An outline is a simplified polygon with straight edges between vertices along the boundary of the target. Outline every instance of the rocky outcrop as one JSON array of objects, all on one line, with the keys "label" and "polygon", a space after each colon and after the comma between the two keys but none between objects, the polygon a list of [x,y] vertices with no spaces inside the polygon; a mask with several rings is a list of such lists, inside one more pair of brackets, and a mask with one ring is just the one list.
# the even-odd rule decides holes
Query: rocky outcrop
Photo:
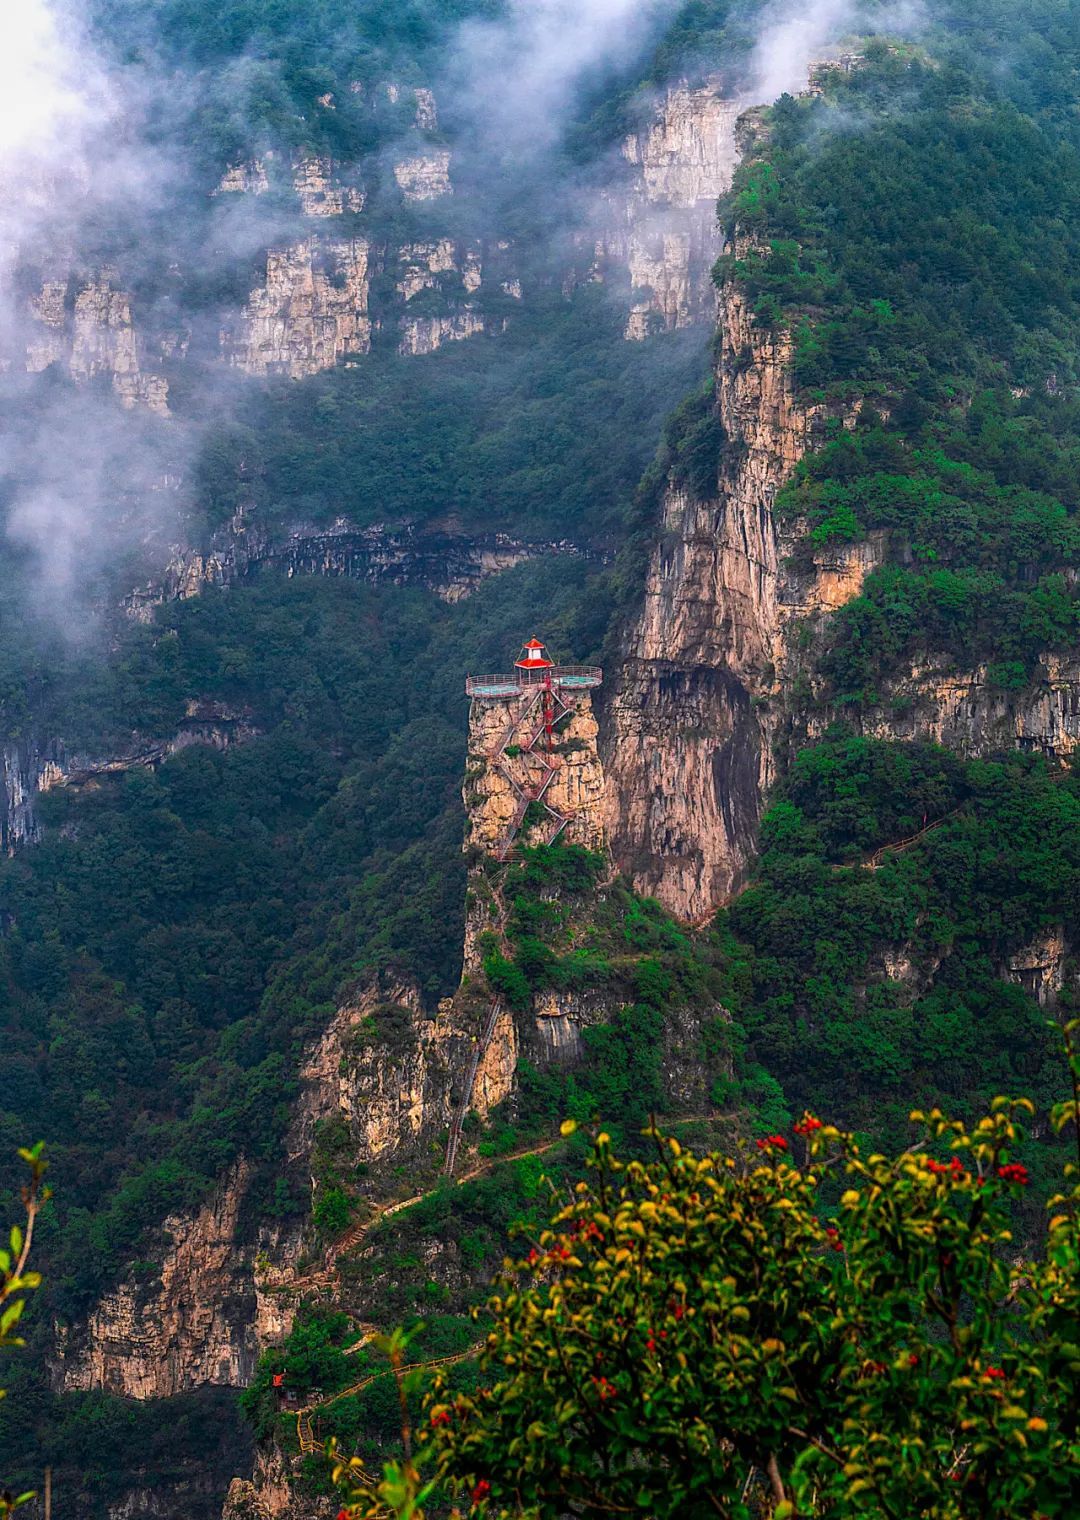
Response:
[{"label": "rocky outcrop", "polygon": [[613,854],[643,894],[657,896],[677,917],[696,921],[728,897],[738,884],[753,853],[763,794],[773,776],[771,701],[785,657],[784,629],[811,605],[835,604],[861,587],[862,559],[844,574],[830,561],[823,589],[815,589],[816,574],[799,579],[783,565],[792,544],[783,544],[772,510],[775,494],[812,441],[820,413],[798,404],[792,379],[790,335],[758,327],[737,284],[729,281],[722,294],[716,406],[726,442],[715,496],[701,501],[672,483],[664,495],[659,540],[648,569],[642,610],[627,636],[625,660],[609,704],[604,746]]},{"label": "rocky outcrop", "polygon": [[400,322],[401,338],[398,350],[401,355],[415,356],[433,353],[448,342],[464,340],[484,333],[488,327],[482,313],[466,307],[447,315],[423,316],[406,316]]},{"label": "rocky outcrop", "polygon": [[55,1383],[61,1392],[101,1390],[134,1399],[165,1398],[204,1385],[244,1386],[253,1373],[257,1349],[253,1331],[254,1305],[250,1255],[238,1243],[238,1215],[249,1180],[249,1169],[241,1163],[230,1172],[211,1200],[193,1214],[170,1215],[162,1225],[164,1252],[152,1275],[129,1278],[101,1300],[79,1333],[61,1333]]},{"label": "rocky outcrop", "polygon": [[432,90],[424,87],[417,87],[414,92],[415,103],[416,107],[414,123],[418,130],[426,132],[437,132],[439,124],[436,98]]},{"label": "rocky outcrop", "polygon": [[408,204],[433,201],[452,195],[453,189],[450,174],[450,152],[446,150],[432,150],[409,157],[394,165],[394,176],[404,201]]},{"label": "rocky outcrop", "polygon": [[[1033,996],[1041,1007],[1054,1007],[1066,984],[1066,968],[1069,962],[1070,954],[1060,927],[1048,931],[1012,954],[1003,969],[1004,978],[1022,987]],[[1071,979],[1075,979],[1075,966],[1073,966]]]},{"label": "rocky outcrop", "polygon": [[343,519],[324,530],[300,527],[280,540],[247,530],[242,524],[204,551],[178,550],[161,578],[131,593],[124,604],[127,614],[137,621],[149,621],[157,604],[197,596],[204,587],[233,585],[265,574],[314,575],[360,580],[375,585],[422,586],[451,604],[467,597],[484,580],[537,557],[594,557],[591,551],[569,541],[534,542],[518,540],[504,534],[469,535],[423,524],[356,530]]},{"label": "rocky outcrop", "polygon": [[[258,1450],[252,1479],[235,1478],[230,1484],[221,1520],[291,1520],[298,1515],[297,1498],[291,1482],[291,1469],[277,1445],[267,1445]],[[304,1510],[314,1518],[320,1511],[316,1501],[311,1501]],[[323,1507],[328,1515],[332,1511],[328,1502]]]},{"label": "rocky outcrop", "polygon": [[721,242],[716,215],[716,199],[730,188],[740,154],[736,124],[743,108],[740,102],[724,97],[719,78],[694,87],[684,82],[669,89],[656,103],[650,121],[623,141],[622,154],[630,180],[625,191],[608,191],[601,197],[601,224],[594,236],[597,254],[592,277],[604,279],[622,269],[629,275],[631,305],[625,335],[639,341],[655,331],[669,331],[712,319],[714,308],[711,273]]},{"label": "rocky outcrop", "polygon": [[41,831],[35,804],[39,796],[60,787],[78,790],[135,769],[152,769],[171,756],[195,744],[223,749],[256,736],[258,732],[248,713],[221,703],[193,699],[174,733],[163,740],[148,740],[133,734],[130,744],[111,754],[97,755],[71,750],[59,739],[42,743],[31,739],[6,742],[0,749],[0,781],[3,793],[0,817],[0,846],[9,856],[21,845],[38,841]]},{"label": "rocky outcrop", "polygon": [[[1040,656],[1029,683],[1018,689],[1007,689],[995,684],[986,666],[967,672],[952,670],[947,660],[929,661],[888,682],[885,698],[879,705],[862,708],[853,718],[860,731],[876,738],[935,742],[968,757],[986,756],[1012,749],[1038,751],[1059,762],[1068,759],[1080,745],[1080,658],[1047,653]],[[827,703],[807,720],[805,731],[809,738],[818,737],[829,725],[831,715]]]},{"label": "rocky outcrop", "polygon": [[464,293],[473,295],[482,285],[484,264],[484,250],[478,242],[459,243],[448,237],[430,241],[405,244],[398,251],[399,274],[396,285],[398,293],[407,304],[424,291],[440,289],[442,276],[458,276]]},{"label": "rocky outcrop", "polygon": [[371,1163],[408,1148],[426,1134],[445,1126],[449,1117],[448,1027],[425,1012],[417,987],[409,981],[388,975],[373,979],[358,995],[340,1008],[317,1044],[310,1050],[300,1072],[300,1094],[287,1143],[288,1154],[295,1160],[310,1155],[319,1124],[338,1118],[348,1127],[356,1162]]},{"label": "rocky outcrop", "polygon": [[236,324],[226,326],[221,333],[222,351],[230,364],[248,374],[260,376],[279,374],[298,379],[341,364],[349,365],[370,351],[372,326],[368,311],[370,288],[370,246],[363,239],[337,240],[311,237],[291,247],[271,250],[267,256],[266,285],[253,291]]},{"label": "rocky outcrop", "polygon": [[85,384],[103,374],[110,378],[114,392],[126,408],[144,407],[160,416],[168,415],[168,383],[162,375],[153,372],[135,327],[130,296],[120,286],[115,271],[104,270],[75,284],[67,279],[45,279],[29,301],[25,361],[27,371],[35,374],[54,364],[62,366],[76,383]]},{"label": "rocky outcrop", "polygon": [[[404,245],[399,251],[396,290],[407,308],[397,323],[401,334],[397,351],[405,356],[430,354],[449,341],[458,341],[506,327],[505,320],[491,321],[471,299],[483,285],[485,270],[485,251],[479,242],[459,243],[448,237]],[[498,244],[493,249],[498,290],[520,300],[520,282],[506,277],[508,244]]]},{"label": "rocky outcrop", "polygon": [[263,194],[269,190],[269,181],[265,160],[257,158],[245,163],[234,164],[227,169],[212,195],[217,196],[231,194]]},{"label": "rocky outcrop", "polygon": [[[554,751],[540,759],[523,747],[541,719],[535,700],[528,695],[508,698],[474,698],[471,706],[465,796],[467,815],[467,847],[494,855],[505,842],[523,791],[540,789],[550,764],[554,766],[550,781],[543,790],[543,804],[568,821],[561,837],[594,850],[604,848],[605,778],[597,744],[598,728],[588,690],[567,697],[571,709],[553,734]],[[501,749],[507,733],[513,723],[521,724],[507,750]],[[549,818],[539,823],[537,840],[551,828]],[[529,843],[527,827],[520,837]]]},{"label": "rocky outcrop", "polygon": [[347,212],[358,213],[363,210],[366,199],[364,191],[356,181],[355,172],[343,178],[330,157],[300,154],[294,161],[293,182],[304,215],[311,217],[338,217]]},{"label": "rocky outcrop", "polygon": [[[401,247],[398,254],[399,273],[396,285],[397,292],[406,303],[424,291],[438,288],[439,276],[460,271],[461,261],[455,241],[448,237],[431,241],[406,244]],[[473,257],[478,274],[473,289],[480,283],[479,273],[480,257],[477,251]]]},{"label": "rocky outcrop", "polygon": [[[777,519],[772,508],[778,491],[819,434],[827,412],[805,402],[794,391],[791,334],[757,325],[735,278],[722,288],[716,390],[717,422],[724,440],[715,495],[700,499],[672,481],[663,496],[658,539],[647,570],[642,609],[625,634],[625,660],[609,691],[602,749],[609,786],[609,835],[614,856],[642,894],[657,896],[676,916],[691,922],[705,919],[739,887],[753,853],[763,800],[778,767],[794,747],[819,737],[839,717],[880,739],[934,741],[972,757],[1020,747],[1063,759],[1080,744],[1080,660],[1046,654],[1026,687],[1009,691],[993,685],[986,670],[956,672],[945,659],[929,660],[887,683],[880,707],[836,712],[798,651],[802,641],[812,645],[831,614],[860,594],[867,576],[892,553],[886,534],[873,533],[860,543],[807,552],[804,523]],[[742,239],[734,251],[742,259],[759,251]],[[855,418],[835,409],[832,415],[850,426]]]}]

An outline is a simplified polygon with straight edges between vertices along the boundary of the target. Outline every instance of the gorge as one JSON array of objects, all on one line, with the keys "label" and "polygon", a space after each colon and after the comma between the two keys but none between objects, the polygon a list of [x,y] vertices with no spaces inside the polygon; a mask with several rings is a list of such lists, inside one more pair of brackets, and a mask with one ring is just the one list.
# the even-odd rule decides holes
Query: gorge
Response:
[{"label": "gorge", "polygon": [[[1075,140],[1075,37],[1053,17],[984,17],[957,0],[911,31],[852,11],[799,59],[803,88],[775,99],[760,89],[764,23],[715,1],[669,8],[631,45],[573,68],[551,148],[522,100],[510,170],[494,137],[509,82],[464,73],[473,6],[239,8],[230,29],[172,0],[149,29],[134,0],[94,0],[93,41],[125,90],[132,66],[186,85],[142,123],[164,191],[71,216],[50,247],[38,225],[3,269],[4,517],[0,947],[7,1150],[44,1135],[56,1188],[39,1236],[45,1287],[0,1409],[0,1450],[23,1488],[53,1469],[58,1514],[228,1520],[336,1514],[323,1448],[332,1437],[377,1466],[400,1438],[380,1335],[407,1324],[418,1364],[445,1367],[451,1390],[475,1388],[476,1310],[520,1220],[533,1231],[580,1174],[584,1149],[559,1123],[604,1121],[631,1150],[652,1114],[694,1144],[749,1145],[809,1108],[891,1141],[915,1101],[967,1112],[1006,1089],[1048,1106],[1059,1086],[1050,1030],[1076,999],[1080,698],[1076,575],[1079,144]],[[482,694],[465,677],[510,669],[527,637],[596,681]],[[77,410],[101,431],[93,471],[73,459],[79,521],[56,496],[57,415]],[[1039,1134],[1029,1162],[1040,1187],[1052,1171],[1053,1140]],[[64,541],[76,570],[61,583],[40,545]],[[17,1214],[16,1173],[0,1173],[6,1217]],[[191,143],[165,173],[180,119]]]}]

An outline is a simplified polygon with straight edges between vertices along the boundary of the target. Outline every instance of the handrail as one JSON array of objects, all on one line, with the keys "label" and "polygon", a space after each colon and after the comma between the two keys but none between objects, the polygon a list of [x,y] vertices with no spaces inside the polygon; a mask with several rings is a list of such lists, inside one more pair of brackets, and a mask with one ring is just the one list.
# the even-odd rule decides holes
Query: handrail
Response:
[{"label": "handrail", "polygon": [[542,686],[550,682],[554,685],[572,681],[583,685],[596,686],[602,684],[603,673],[600,667],[572,666],[557,666],[544,669],[532,670],[519,669],[514,671],[466,677],[466,694],[475,695],[477,690],[492,687],[509,687],[516,691]]}]

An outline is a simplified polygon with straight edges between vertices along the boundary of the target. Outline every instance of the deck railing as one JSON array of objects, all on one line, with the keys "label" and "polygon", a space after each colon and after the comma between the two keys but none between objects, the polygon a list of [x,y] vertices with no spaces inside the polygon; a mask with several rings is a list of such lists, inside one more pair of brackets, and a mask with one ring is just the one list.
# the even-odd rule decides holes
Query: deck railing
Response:
[{"label": "deck railing", "polygon": [[567,685],[572,687],[587,688],[599,686],[602,682],[602,670],[597,667],[575,666],[557,666],[546,669],[527,670],[522,668],[511,672],[466,677],[466,693],[470,696],[493,696],[507,694],[542,686],[550,680],[553,685]]}]

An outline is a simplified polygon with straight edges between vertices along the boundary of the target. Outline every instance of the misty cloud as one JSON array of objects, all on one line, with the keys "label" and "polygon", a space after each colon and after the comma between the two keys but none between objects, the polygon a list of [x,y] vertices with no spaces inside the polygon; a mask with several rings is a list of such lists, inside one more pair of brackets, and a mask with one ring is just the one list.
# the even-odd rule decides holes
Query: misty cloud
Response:
[{"label": "misty cloud", "polygon": [[619,68],[632,62],[679,9],[679,0],[536,0],[509,0],[506,16],[495,22],[465,23],[460,30],[448,72],[447,89],[457,94],[456,104],[506,157],[528,157],[552,148],[563,134],[576,92],[594,70]]},{"label": "misty cloud", "polygon": [[910,36],[926,24],[921,0],[899,0],[894,4],[882,4],[877,0],[812,0],[808,4],[795,0],[779,0],[764,10],[754,52],[749,96],[755,104],[770,104],[786,93],[796,93],[806,87],[810,65],[834,52],[848,35],[868,32]]},{"label": "misty cloud", "polygon": [[[108,267],[111,239],[125,251],[137,243],[139,227],[171,200],[180,171],[175,160],[148,146],[142,113],[153,92],[137,73],[120,80],[94,53],[74,7],[63,0],[21,0],[0,18],[0,335],[5,371],[0,398],[0,487],[4,496],[6,536],[30,575],[30,598],[41,607],[54,606],[59,626],[72,631],[84,626],[82,598],[106,563],[143,541],[155,524],[173,522],[176,492],[159,490],[168,475],[180,431],[158,418],[123,410],[122,401],[141,403],[138,340],[123,287],[129,273]],[[26,376],[50,366],[81,381],[80,387]],[[160,407],[165,382],[156,379],[156,404]]]}]

